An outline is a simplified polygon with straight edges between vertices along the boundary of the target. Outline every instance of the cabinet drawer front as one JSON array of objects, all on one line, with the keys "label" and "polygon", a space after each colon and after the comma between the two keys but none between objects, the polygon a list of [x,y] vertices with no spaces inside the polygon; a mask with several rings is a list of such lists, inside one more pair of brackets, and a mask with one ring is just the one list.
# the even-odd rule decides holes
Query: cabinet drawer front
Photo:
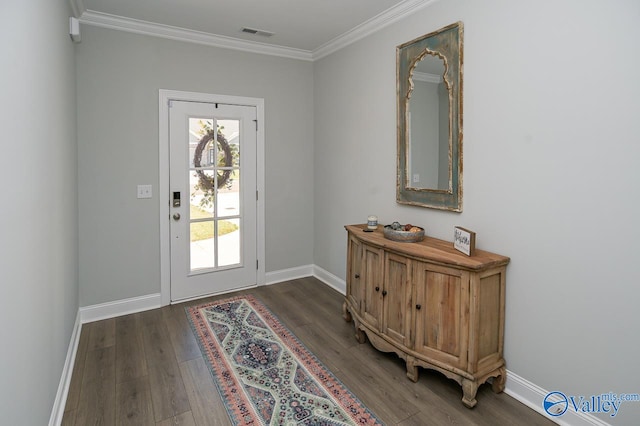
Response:
[{"label": "cabinet drawer front", "polygon": [[416,304],[420,304],[420,309],[416,309],[416,323],[415,346],[416,351],[432,358],[460,367],[466,366],[468,333],[468,302],[469,294],[467,274],[459,270],[438,267],[418,262],[414,270],[415,298]]}]

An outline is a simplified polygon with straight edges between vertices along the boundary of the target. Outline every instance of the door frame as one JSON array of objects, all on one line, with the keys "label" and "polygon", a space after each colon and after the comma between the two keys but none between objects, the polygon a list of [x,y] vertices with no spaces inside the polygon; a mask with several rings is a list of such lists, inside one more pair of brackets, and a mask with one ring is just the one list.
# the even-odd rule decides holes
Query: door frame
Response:
[{"label": "door frame", "polygon": [[265,258],[265,208],[264,197],[265,167],[264,98],[254,98],[160,89],[159,94],[159,184],[158,188],[160,233],[160,279],[161,305],[165,306],[171,304],[170,253],[170,198],[169,175],[169,101],[178,101],[212,103],[249,106],[256,107],[258,126],[257,124],[256,171],[257,196],[256,205],[256,253],[258,264],[256,279],[258,287],[266,284]]}]

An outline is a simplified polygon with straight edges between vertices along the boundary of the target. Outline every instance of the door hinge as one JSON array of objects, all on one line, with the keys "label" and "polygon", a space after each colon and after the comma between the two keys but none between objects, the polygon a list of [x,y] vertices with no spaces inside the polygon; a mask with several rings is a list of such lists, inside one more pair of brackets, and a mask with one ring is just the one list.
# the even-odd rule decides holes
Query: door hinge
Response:
[{"label": "door hinge", "polygon": [[259,269],[259,260],[256,260],[256,269]]},{"label": "door hinge", "polygon": [[256,122],[255,123],[256,127],[256,132],[258,129],[258,120],[257,119],[252,121]]},{"label": "door hinge", "polygon": [[256,189],[256,201],[260,200],[259,199],[259,193]]}]

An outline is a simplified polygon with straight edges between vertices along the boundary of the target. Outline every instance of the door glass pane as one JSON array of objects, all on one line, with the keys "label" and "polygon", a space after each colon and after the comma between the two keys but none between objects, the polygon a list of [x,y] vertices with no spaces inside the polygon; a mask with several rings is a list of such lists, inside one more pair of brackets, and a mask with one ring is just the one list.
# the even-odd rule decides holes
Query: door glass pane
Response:
[{"label": "door glass pane", "polygon": [[223,167],[238,167],[240,163],[240,120],[222,119],[217,121],[219,130],[218,135],[219,141],[218,166]]},{"label": "door glass pane", "polygon": [[200,269],[207,269],[215,267],[215,241],[214,237],[215,233],[214,224],[214,220],[209,221],[195,222],[190,223],[190,269],[193,271]]},{"label": "door glass pane", "polygon": [[223,217],[236,216],[240,215],[240,194],[239,190],[240,186],[240,172],[239,168],[234,170],[230,170],[231,173],[230,178],[230,184],[218,189],[217,201],[218,217]]},{"label": "door glass pane", "polygon": [[190,117],[189,122],[189,166],[190,214],[189,221],[191,233],[191,272],[198,272],[241,264],[240,253],[241,230],[240,189],[240,119],[218,119],[214,117]]},{"label": "door glass pane", "polygon": [[219,265],[220,267],[233,265],[241,263],[240,252],[240,219],[218,220],[218,231]]},{"label": "door glass pane", "polygon": [[214,134],[213,130],[215,122],[213,119],[204,117],[193,117],[189,119],[189,149],[190,167],[210,167],[214,165],[216,155],[216,145],[214,142]]},{"label": "door glass pane", "polygon": [[[213,217],[215,205],[214,201],[215,171],[211,170],[200,170],[191,170],[189,173],[189,188],[191,205],[198,207],[198,210],[209,212],[209,217]],[[200,218],[203,216],[198,216],[194,218]],[[191,210],[193,216],[193,207]]]}]

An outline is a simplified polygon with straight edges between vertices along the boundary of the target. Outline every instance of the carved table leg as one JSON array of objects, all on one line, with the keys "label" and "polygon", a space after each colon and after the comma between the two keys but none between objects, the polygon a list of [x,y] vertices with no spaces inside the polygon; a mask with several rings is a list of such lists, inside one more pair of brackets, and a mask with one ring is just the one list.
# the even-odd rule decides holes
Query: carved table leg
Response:
[{"label": "carved table leg", "polygon": [[474,381],[467,379],[463,379],[462,382],[463,395],[462,402],[465,406],[469,408],[473,408],[477,404],[476,395],[478,388],[478,383]]},{"label": "carved table leg", "polygon": [[406,365],[407,372],[407,376],[411,381],[416,382],[418,381],[419,377],[418,367],[417,367],[415,362],[415,358],[411,356],[407,356]]},{"label": "carved table leg", "polygon": [[499,369],[499,375],[493,379],[492,386],[492,390],[496,393],[500,393],[504,391],[506,382],[506,369],[507,368],[503,367]]},{"label": "carved table leg", "polygon": [[352,320],[354,321],[355,329],[355,337],[357,342],[361,344],[365,343],[366,341],[366,333],[360,328],[360,324],[358,320],[355,318]]},{"label": "carved table leg", "polygon": [[352,321],[352,317],[351,314],[348,310],[346,300],[343,304],[342,308],[343,312],[343,317],[346,322],[350,322]]}]

